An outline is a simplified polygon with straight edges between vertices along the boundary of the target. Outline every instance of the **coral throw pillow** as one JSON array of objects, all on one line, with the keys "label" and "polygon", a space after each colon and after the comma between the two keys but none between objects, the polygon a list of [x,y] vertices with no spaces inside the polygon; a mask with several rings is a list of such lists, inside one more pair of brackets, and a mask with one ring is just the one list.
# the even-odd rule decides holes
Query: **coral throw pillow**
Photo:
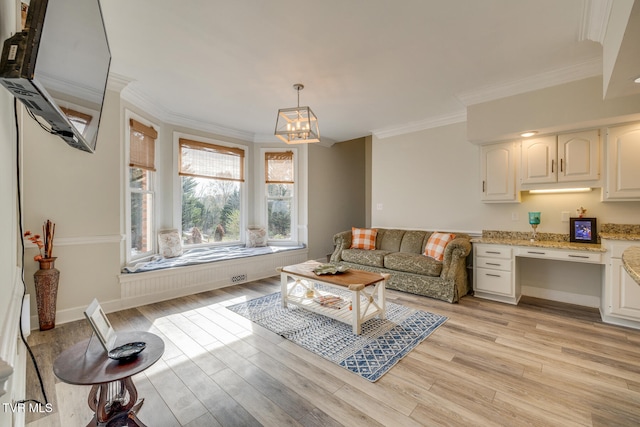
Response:
[{"label": "coral throw pillow", "polygon": [[455,238],[455,234],[449,233],[445,233],[433,232],[429,238],[426,246],[424,255],[432,258],[438,261],[442,261],[444,257],[444,252],[446,247],[449,242]]},{"label": "coral throw pillow", "polygon": [[352,227],[352,241],[351,248],[355,249],[359,249],[374,250],[377,232],[377,229],[364,229]]}]

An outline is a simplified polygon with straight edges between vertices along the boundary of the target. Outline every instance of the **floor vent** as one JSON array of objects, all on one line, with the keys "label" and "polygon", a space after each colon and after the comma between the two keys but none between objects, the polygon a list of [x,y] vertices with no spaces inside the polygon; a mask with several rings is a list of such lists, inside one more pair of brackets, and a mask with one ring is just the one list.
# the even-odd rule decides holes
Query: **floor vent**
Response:
[{"label": "floor vent", "polygon": [[231,277],[231,282],[234,283],[238,283],[243,282],[247,280],[247,275],[245,274],[240,274]]}]

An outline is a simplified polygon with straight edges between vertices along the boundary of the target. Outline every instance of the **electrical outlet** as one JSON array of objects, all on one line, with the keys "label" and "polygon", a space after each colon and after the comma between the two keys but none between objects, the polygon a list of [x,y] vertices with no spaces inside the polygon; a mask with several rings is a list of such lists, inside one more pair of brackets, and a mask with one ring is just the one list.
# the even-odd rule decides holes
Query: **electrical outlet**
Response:
[{"label": "electrical outlet", "polygon": [[570,213],[567,211],[562,211],[561,214],[561,222],[569,222],[569,217]]},{"label": "electrical outlet", "polygon": [[519,216],[518,212],[512,212],[511,217],[512,221],[517,221],[519,220]]}]

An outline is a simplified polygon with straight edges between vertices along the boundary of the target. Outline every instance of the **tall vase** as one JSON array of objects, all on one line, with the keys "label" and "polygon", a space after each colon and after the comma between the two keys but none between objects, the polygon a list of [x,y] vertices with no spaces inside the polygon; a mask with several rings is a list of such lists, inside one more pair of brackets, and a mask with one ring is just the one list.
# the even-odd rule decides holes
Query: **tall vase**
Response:
[{"label": "tall vase", "polygon": [[48,330],[55,327],[55,322],[57,295],[60,272],[53,266],[57,257],[39,259],[39,270],[34,275],[39,325],[41,331]]}]

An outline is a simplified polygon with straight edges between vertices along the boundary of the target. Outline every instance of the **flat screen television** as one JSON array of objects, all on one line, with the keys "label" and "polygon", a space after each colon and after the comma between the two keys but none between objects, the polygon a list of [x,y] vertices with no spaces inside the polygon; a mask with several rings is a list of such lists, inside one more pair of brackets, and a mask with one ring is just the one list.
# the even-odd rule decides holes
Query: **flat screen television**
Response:
[{"label": "flat screen television", "polygon": [[0,62],[0,83],[22,102],[31,113],[44,119],[50,126],[51,132],[61,137],[72,147],[89,152],[94,152],[102,111],[111,57],[99,0],[31,0],[24,29],[5,41]]}]

